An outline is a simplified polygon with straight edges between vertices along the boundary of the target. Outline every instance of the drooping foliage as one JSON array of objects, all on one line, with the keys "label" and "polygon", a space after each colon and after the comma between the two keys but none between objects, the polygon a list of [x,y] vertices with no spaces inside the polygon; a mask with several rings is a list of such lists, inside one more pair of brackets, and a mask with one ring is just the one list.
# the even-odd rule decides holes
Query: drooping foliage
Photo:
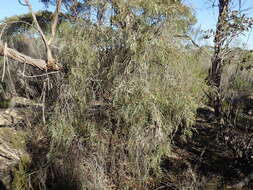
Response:
[{"label": "drooping foliage", "polygon": [[[83,148],[86,156],[82,158],[83,173],[89,172],[90,177],[86,176],[80,176],[84,187],[89,189],[95,184],[97,189],[107,189],[109,185],[118,188],[153,187],[155,183],[148,184],[151,176],[159,179],[162,173],[160,166],[161,158],[170,155],[170,146],[176,133],[186,136],[191,135],[191,127],[195,120],[195,111],[201,102],[203,91],[206,87],[203,80],[200,76],[202,71],[197,60],[193,58],[191,53],[184,48],[180,41],[174,38],[173,34],[180,32],[185,33],[195,19],[188,16],[190,10],[178,3],[170,3],[166,1],[164,5],[153,1],[146,4],[140,1],[130,1],[126,3],[122,1],[115,1],[113,5],[116,9],[110,20],[111,25],[95,23],[84,26],[82,22],[73,26],[67,23],[60,26],[58,35],[64,37],[61,61],[65,67],[68,77],[68,82],[65,86],[65,91],[60,96],[59,103],[55,109],[56,113],[50,129],[53,135],[50,156],[57,154],[61,147],[69,147],[76,135],[80,136],[82,142],[86,144]],[[99,178],[99,182],[95,181]]]},{"label": "drooping foliage", "polygon": [[[196,20],[192,14],[190,8],[175,0],[167,1],[160,0],[98,1],[64,1],[65,9],[69,8],[72,18],[59,24],[57,36],[58,58],[64,69],[62,73],[55,75],[45,76],[42,87],[46,89],[46,100],[47,110],[45,126],[39,127],[47,137],[43,140],[47,142],[43,148],[37,148],[43,153],[39,157],[37,152],[31,149],[31,153],[34,163],[25,167],[29,174],[29,169],[37,171],[28,179],[32,181],[30,186],[36,188],[42,186],[54,189],[58,187],[73,183],[72,189],[136,189],[147,188],[154,189],[165,174],[160,166],[162,159],[171,155],[170,151],[175,137],[185,139],[192,134],[191,126],[195,123],[196,110],[203,101],[203,93],[207,88],[204,81],[204,68],[199,61],[203,55],[193,49],[186,48],[184,43],[175,36],[187,33]],[[36,145],[36,140],[32,140],[27,143],[31,146]],[[45,3],[54,4],[55,1],[41,1]],[[42,81],[38,81],[36,85],[42,85]],[[73,8],[78,5],[78,11]],[[16,177],[20,176],[18,169]],[[64,179],[60,183],[58,178]],[[32,137],[36,137],[34,131]],[[44,131],[47,126],[47,132]]]}]

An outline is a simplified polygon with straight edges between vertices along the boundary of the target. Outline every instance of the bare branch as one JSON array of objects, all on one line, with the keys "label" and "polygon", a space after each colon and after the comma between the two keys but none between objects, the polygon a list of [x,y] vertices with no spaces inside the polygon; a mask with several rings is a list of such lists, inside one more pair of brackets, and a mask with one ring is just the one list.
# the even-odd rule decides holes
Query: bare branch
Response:
[{"label": "bare branch", "polygon": [[20,72],[21,76],[27,78],[37,78],[47,76],[52,74],[56,74],[60,72],[58,71],[54,71],[52,72],[46,73],[39,75],[35,75],[31,76],[25,75],[25,74]]},{"label": "bare branch", "polygon": [[[0,56],[7,56],[7,57],[22,63],[24,63],[37,67],[42,70],[46,70],[49,69],[46,61],[45,60],[37,59],[32,58],[17,51],[11,48],[5,47],[3,43],[0,40]],[[60,69],[56,69],[54,70],[58,70]]]},{"label": "bare branch", "polygon": [[57,0],[57,4],[56,9],[55,11],[53,20],[51,26],[51,36],[49,40],[46,39],[45,35],[42,30],[38,22],[35,14],[33,11],[32,6],[29,1],[30,0],[24,0],[27,5],[28,6],[31,13],[36,26],[41,36],[46,47],[47,55],[47,67],[52,69],[59,70],[60,68],[57,64],[54,58],[53,57],[52,52],[50,46],[52,42],[54,39],[56,31],[56,27],[58,22],[58,16],[60,11],[62,0]]},{"label": "bare branch", "polygon": [[42,38],[44,43],[45,43],[46,48],[49,47],[47,40],[38,22],[36,16],[33,11],[32,7],[29,1],[30,0],[25,0],[25,4],[26,3],[28,7],[30,12],[31,12],[33,18],[33,22],[34,21],[37,28]]},{"label": "bare branch", "polygon": [[58,18],[62,2],[62,0],[58,0],[57,2],[56,9],[55,9],[53,21],[51,27],[51,37],[48,42],[48,43],[50,46],[55,37],[56,31],[56,27],[58,22]]},{"label": "bare branch", "polygon": [[184,38],[191,41],[192,44],[198,48],[200,48],[200,45],[193,40],[190,36],[186,35],[175,35],[175,37]]}]

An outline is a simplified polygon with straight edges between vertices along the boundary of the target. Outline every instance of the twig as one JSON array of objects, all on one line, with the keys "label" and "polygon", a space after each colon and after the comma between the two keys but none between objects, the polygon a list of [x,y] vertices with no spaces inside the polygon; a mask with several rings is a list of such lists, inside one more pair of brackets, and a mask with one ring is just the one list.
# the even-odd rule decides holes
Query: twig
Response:
[{"label": "twig", "polygon": [[18,0],[19,4],[21,4],[22,6],[26,6],[28,5],[22,2],[20,1],[22,0]]},{"label": "twig", "polygon": [[7,60],[6,56],[7,44],[6,42],[4,46],[4,52],[3,50],[4,57],[3,70],[1,81],[3,82],[5,74],[6,66],[6,58]]},{"label": "twig", "polygon": [[21,75],[22,76],[26,78],[34,78],[43,77],[48,75],[55,74],[59,73],[59,71],[55,71],[47,73],[46,73],[39,75],[30,76],[26,75],[23,73],[19,72]]},{"label": "twig", "polygon": [[42,114],[43,124],[47,123],[46,122],[45,117],[45,102],[46,88],[46,82],[43,83],[42,98],[42,106],[43,104],[42,109]]},{"label": "twig", "polygon": [[200,155],[196,161],[194,168],[195,170],[197,167],[198,162],[201,162],[202,159],[205,152],[206,152],[207,146],[205,146],[202,151]]},{"label": "twig", "polygon": [[2,154],[0,154],[0,157],[2,157],[9,160],[13,160],[11,158]]},{"label": "twig", "polygon": [[185,38],[191,41],[192,44],[198,48],[201,48],[200,45],[195,42],[190,36],[186,35],[176,35],[173,37]]},{"label": "twig", "polygon": [[163,185],[159,187],[154,190],[166,189],[167,186]]}]

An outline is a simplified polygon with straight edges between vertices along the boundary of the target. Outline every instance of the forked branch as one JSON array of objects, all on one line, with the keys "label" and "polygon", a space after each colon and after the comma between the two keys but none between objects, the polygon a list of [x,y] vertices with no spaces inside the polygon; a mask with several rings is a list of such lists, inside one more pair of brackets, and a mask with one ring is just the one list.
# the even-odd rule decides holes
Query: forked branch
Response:
[{"label": "forked branch", "polygon": [[51,47],[50,47],[55,37],[57,24],[58,22],[58,17],[60,10],[62,2],[62,0],[57,0],[56,8],[53,16],[53,20],[51,24],[51,35],[48,41],[44,33],[39,24],[35,14],[33,11],[32,6],[29,1],[30,0],[24,0],[30,11],[32,15],[33,20],[36,26],[38,31],[41,36],[43,41],[46,48],[47,54],[47,68],[57,70],[59,70],[59,66],[58,66],[56,61],[53,57]]}]

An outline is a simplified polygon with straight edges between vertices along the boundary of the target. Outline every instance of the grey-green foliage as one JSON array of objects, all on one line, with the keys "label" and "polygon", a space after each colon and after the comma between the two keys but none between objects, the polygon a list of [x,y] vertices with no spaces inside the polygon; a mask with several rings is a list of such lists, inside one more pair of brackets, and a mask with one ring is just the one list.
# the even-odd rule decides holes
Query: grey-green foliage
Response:
[{"label": "grey-green foliage", "polygon": [[[203,79],[204,67],[199,61],[202,55],[185,48],[182,42],[173,36],[178,33],[185,33],[195,21],[189,8],[183,5],[178,1],[140,1],[113,1],[114,14],[111,18],[111,25],[98,25],[81,21],[73,23],[65,22],[58,27],[58,35],[60,51],[59,62],[63,64],[66,74],[57,87],[60,92],[48,123],[48,131],[50,135],[50,149],[47,155],[48,162],[53,163],[60,159],[63,163],[61,167],[69,168],[67,164],[77,167],[80,173],[79,177],[84,189],[110,189],[114,187],[124,189],[134,189],[148,186],[152,188],[155,183],[149,185],[148,180],[152,177],[159,179],[162,173],[160,163],[163,156],[169,156],[172,141],[177,133],[185,137],[191,134],[191,127],[195,121],[196,108],[202,103],[203,91],[207,88]],[[82,156],[74,158],[71,162],[66,161],[67,155],[76,153],[80,151]]]},{"label": "grey-green foliage", "polygon": [[[67,144],[75,136],[79,136],[86,145],[83,149],[86,153],[80,162],[81,167],[85,172],[96,172],[96,176],[90,173],[91,177],[81,176],[84,188],[93,189],[107,189],[106,184],[113,183],[113,179],[108,179],[109,173],[115,173],[114,179],[122,186],[125,180],[124,176],[129,176],[132,180],[131,184],[128,180],[126,188],[132,188],[135,183],[143,186],[147,186],[146,182],[149,178],[151,173],[157,177],[161,174],[160,163],[162,157],[170,154],[170,145],[175,134],[179,129],[182,135],[189,136],[191,132],[191,127],[195,121],[195,109],[200,105],[203,93],[206,88],[203,78],[203,70],[194,54],[184,48],[180,42],[172,37],[173,32],[178,32],[168,23],[164,21],[164,25],[158,36],[149,26],[145,31],[141,29],[132,33],[128,33],[127,29],[115,29],[104,26],[88,25],[84,26],[77,23],[73,26],[66,23],[59,28],[60,34],[64,39],[61,60],[68,72],[68,82],[63,85],[64,90],[60,96],[60,103],[57,107],[58,114],[55,118],[55,124],[48,128],[57,135],[53,136],[53,142]],[[72,131],[64,134],[64,131]],[[91,148],[93,152],[87,152]],[[60,149],[53,147],[56,151]],[[92,165],[87,163],[97,163]]]},{"label": "grey-green foliage", "polygon": [[222,77],[222,92],[224,97],[240,96],[243,94],[252,94],[252,72],[251,68],[252,64],[252,53],[251,51],[243,50],[238,48],[236,49],[232,49],[231,55],[232,55],[230,59],[228,60],[230,64],[226,64]]}]

